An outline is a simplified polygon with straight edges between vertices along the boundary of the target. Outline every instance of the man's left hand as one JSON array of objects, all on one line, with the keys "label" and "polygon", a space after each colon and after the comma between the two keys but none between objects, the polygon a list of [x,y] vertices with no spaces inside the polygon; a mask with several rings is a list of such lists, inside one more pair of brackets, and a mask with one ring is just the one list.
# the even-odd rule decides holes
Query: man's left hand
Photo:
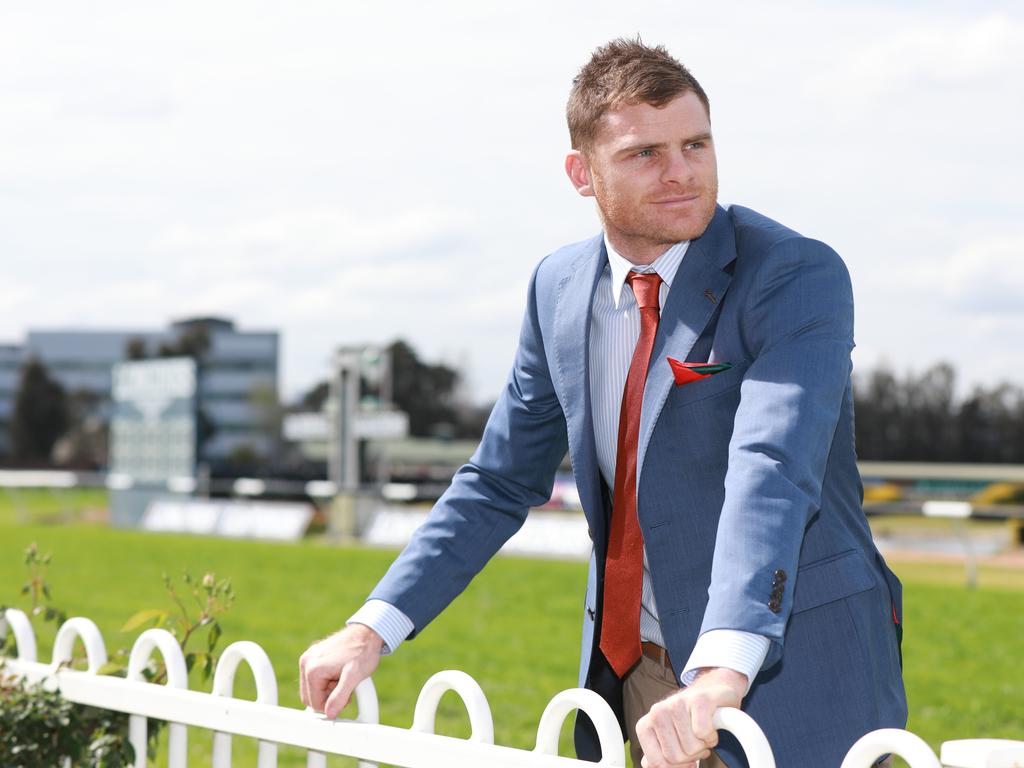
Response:
[{"label": "man's left hand", "polygon": [[718,742],[717,732],[712,723],[712,718],[716,710],[723,707],[739,708],[748,685],[747,675],[725,668],[708,668],[700,671],[692,684],[657,703],[637,724],[636,731],[644,755],[642,768],[695,768],[698,760],[707,759]]}]

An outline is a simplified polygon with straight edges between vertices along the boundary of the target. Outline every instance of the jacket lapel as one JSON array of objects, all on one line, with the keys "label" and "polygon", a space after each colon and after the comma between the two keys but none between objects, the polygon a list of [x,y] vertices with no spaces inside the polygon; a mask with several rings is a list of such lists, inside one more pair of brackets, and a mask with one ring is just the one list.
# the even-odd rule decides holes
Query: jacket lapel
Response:
[{"label": "jacket lapel", "polygon": [[582,505],[587,516],[593,540],[600,546],[604,539],[605,524],[591,405],[589,347],[593,296],[607,261],[602,235],[598,235],[586,243],[582,252],[559,282],[554,320],[554,352],[568,432],[570,458]]},{"label": "jacket lapel", "polygon": [[661,315],[644,392],[638,451],[638,485],[643,469],[647,447],[663,406],[674,382],[674,377],[666,358],[670,356],[682,361],[686,360],[694,344],[713,315],[731,280],[731,275],[723,270],[735,257],[735,242],[731,219],[727,211],[719,205],[705,233],[691,243],[678,268]]}]

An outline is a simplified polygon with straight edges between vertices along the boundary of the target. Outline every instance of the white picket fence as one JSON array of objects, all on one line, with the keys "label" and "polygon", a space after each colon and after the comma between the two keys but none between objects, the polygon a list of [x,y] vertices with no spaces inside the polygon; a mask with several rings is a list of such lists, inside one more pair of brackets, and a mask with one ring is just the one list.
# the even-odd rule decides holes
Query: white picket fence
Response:
[{"label": "white picket fence", "polygon": [[[130,714],[130,740],[136,752],[136,768],[146,767],[147,717],[167,721],[168,768],[186,768],[188,726],[213,731],[212,768],[230,768],[233,735],[258,739],[258,768],[276,768],[278,743],[307,749],[307,768],[324,768],[327,754],[358,758],[361,768],[383,763],[410,768],[475,768],[482,765],[515,768],[579,768],[596,765],[557,755],[559,735],[566,718],[577,709],[585,712],[597,728],[603,757],[600,766],[625,766],[625,753],[615,715],[599,695],[581,688],[562,691],[551,700],[540,718],[535,748],[531,751],[494,745],[491,712],[483,691],[471,677],[455,670],[436,673],[420,690],[410,730],[379,724],[378,700],[371,680],[364,681],[356,690],[357,720],[329,720],[316,713],[278,706],[276,679],[269,658],[259,645],[246,641],[230,644],[219,658],[211,693],[189,690],[185,660],[175,638],[165,630],[151,629],[142,633],[132,647],[126,679],[96,674],[108,660],[104,643],[97,626],[87,618],[70,618],[58,631],[50,664],[39,663],[35,634],[26,614],[9,608],[0,617],[0,641],[10,629],[16,641],[18,656],[4,662],[3,672],[58,690],[69,701]],[[916,768],[1024,768],[1024,742],[979,739],[948,742],[942,746],[942,764],[923,740],[903,730],[884,729],[867,734],[852,747],[840,768],[867,768],[882,755],[896,753]],[[715,714],[716,727],[732,732],[743,746],[751,768],[776,768],[768,740],[753,720],[737,709],[724,709]],[[468,740],[435,734],[435,715],[442,695],[451,689],[457,692],[468,710],[471,730]],[[258,689],[255,702],[233,698],[233,680],[242,661],[250,666]],[[155,650],[161,653],[167,669],[167,683],[159,686],[145,681],[142,673]],[[85,647],[87,668],[84,672],[67,667],[77,638]]]}]

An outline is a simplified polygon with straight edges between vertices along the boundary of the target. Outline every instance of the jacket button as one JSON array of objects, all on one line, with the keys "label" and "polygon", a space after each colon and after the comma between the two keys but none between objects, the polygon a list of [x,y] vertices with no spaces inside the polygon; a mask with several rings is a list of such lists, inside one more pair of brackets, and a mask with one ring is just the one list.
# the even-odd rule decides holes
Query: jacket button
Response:
[{"label": "jacket button", "polygon": [[781,609],[780,601],[774,597],[768,602],[768,608],[774,613],[779,613]]},{"label": "jacket button", "polygon": [[787,578],[786,572],[780,569],[776,569],[774,573],[774,580],[777,582],[785,582]]}]

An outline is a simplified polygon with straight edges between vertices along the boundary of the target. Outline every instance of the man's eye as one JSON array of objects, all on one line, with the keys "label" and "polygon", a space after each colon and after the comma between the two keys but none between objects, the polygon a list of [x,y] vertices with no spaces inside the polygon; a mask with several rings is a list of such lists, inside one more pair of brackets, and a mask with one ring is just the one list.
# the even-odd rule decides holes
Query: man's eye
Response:
[{"label": "man's eye", "polygon": [[689,150],[693,150],[700,149],[704,147],[704,141],[695,141],[697,142],[692,142],[686,145],[685,149]]},{"label": "man's eye", "polygon": [[642,158],[649,157],[653,156],[653,150],[649,149],[644,149],[637,152],[636,156]]}]

